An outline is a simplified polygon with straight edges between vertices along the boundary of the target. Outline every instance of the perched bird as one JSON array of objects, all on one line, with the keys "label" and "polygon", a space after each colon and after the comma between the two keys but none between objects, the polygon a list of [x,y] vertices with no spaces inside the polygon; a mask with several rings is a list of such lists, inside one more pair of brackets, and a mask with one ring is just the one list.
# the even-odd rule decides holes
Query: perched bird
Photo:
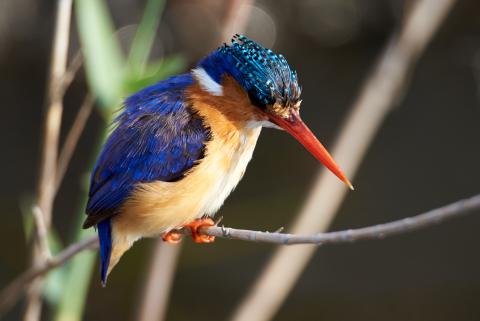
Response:
[{"label": "perched bird", "polygon": [[302,121],[299,115],[301,91],[295,71],[291,69],[284,57],[276,54],[244,36],[235,35],[230,45],[225,44],[198,63],[194,69],[187,73],[172,77],[140,91],[125,100],[123,112],[115,119],[115,127],[105,144],[92,173],[84,228],[96,226],[100,243],[101,271],[101,281],[105,284],[107,276],[123,254],[137,239],[162,235],[165,241],[176,243],[179,239],[178,228],[189,227],[196,242],[212,242],[214,238],[197,233],[200,227],[213,225],[212,217],[241,179],[250,160],[262,127],[270,127],[283,129],[290,134],[348,186],[352,186],[327,151]]}]

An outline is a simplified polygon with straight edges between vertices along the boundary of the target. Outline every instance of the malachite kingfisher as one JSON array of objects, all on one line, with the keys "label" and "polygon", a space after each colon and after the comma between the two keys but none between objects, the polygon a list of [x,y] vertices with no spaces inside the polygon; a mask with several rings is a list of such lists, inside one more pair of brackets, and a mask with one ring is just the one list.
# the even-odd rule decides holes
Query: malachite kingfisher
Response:
[{"label": "malachite kingfisher", "polygon": [[244,36],[234,35],[230,45],[225,44],[203,59],[190,72],[172,77],[139,91],[125,100],[123,110],[114,122],[115,126],[106,142],[93,170],[86,212],[87,216],[83,228],[95,226],[98,232],[101,262],[100,266],[101,280],[104,286],[108,275],[124,253],[140,238],[162,236],[165,241],[174,242],[179,240],[178,229],[186,227],[191,230],[194,241],[202,243],[212,242],[214,238],[197,233],[200,227],[213,225],[212,217],[241,179],[250,160],[262,127],[271,127],[284,130],[290,134],[352,190],[352,186],[328,152],[299,117],[301,88],[298,83],[296,72],[290,67],[283,55],[277,54]]}]

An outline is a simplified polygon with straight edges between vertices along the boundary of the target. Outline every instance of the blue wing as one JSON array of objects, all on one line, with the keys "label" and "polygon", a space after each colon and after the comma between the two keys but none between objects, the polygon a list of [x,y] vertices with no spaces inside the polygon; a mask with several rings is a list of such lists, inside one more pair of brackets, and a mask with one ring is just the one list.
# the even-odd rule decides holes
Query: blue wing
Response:
[{"label": "blue wing", "polygon": [[108,139],[95,166],[91,179],[91,183],[86,212],[88,216],[84,224],[84,228],[90,227],[115,214],[119,207],[132,191],[136,184],[158,180],[165,181],[173,181],[181,179],[186,171],[194,166],[204,155],[205,142],[209,139],[209,129],[203,124],[203,120],[191,110],[185,96],[185,89],[193,83],[192,75],[184,74],[169,79],[147,88],[128,98],[125,102],[125,108],[121,115],[115,120],[116,127]]}]

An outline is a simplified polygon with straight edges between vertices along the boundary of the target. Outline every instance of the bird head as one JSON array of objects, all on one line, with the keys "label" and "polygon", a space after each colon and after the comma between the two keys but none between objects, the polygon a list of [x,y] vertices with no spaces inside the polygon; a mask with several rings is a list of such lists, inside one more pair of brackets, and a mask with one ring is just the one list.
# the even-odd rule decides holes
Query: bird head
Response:
[{"label": "bird head", "polygon": [[252,105],[267,119],[268,123],[289,133],[315,157],[331,171],[351,189],[353,189],[352,185],[342,172],[329,153],[305,124],[300,117],[300,101],[301,88],[299,84],[296,71],[291,68],[283,55],[275,53],[271,50],[263,47],[245,36],[235,35],[232,40],[230,45],[225,44],[204,59],[200,61],[194,72],[201,77],[206,88],[213,95],[222,95],[222,79],[226,76],[232,77],[246,92]]}]

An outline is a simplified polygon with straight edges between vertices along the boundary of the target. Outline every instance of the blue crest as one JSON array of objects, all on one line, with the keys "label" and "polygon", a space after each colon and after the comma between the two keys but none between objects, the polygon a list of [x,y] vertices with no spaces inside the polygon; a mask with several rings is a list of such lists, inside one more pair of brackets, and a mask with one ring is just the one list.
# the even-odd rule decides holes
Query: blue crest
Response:
[{"label": "blue crest", "polygon": [[225,44],[209,56],[200,61],[199,66],[205,69],[208,74],[217,82],[220,83],[222,76],[226,73],[230,74],[248,93],[254,104],[261,106],[278,103],[283,106],[287,106],[295,104],[299,99],[301,91],[298,81],[296,72],[292,70],[283,55],[279,54],[275,54],[272,50],[265,48],[245,36],[235,35],[232,40],[232,45]]}]

